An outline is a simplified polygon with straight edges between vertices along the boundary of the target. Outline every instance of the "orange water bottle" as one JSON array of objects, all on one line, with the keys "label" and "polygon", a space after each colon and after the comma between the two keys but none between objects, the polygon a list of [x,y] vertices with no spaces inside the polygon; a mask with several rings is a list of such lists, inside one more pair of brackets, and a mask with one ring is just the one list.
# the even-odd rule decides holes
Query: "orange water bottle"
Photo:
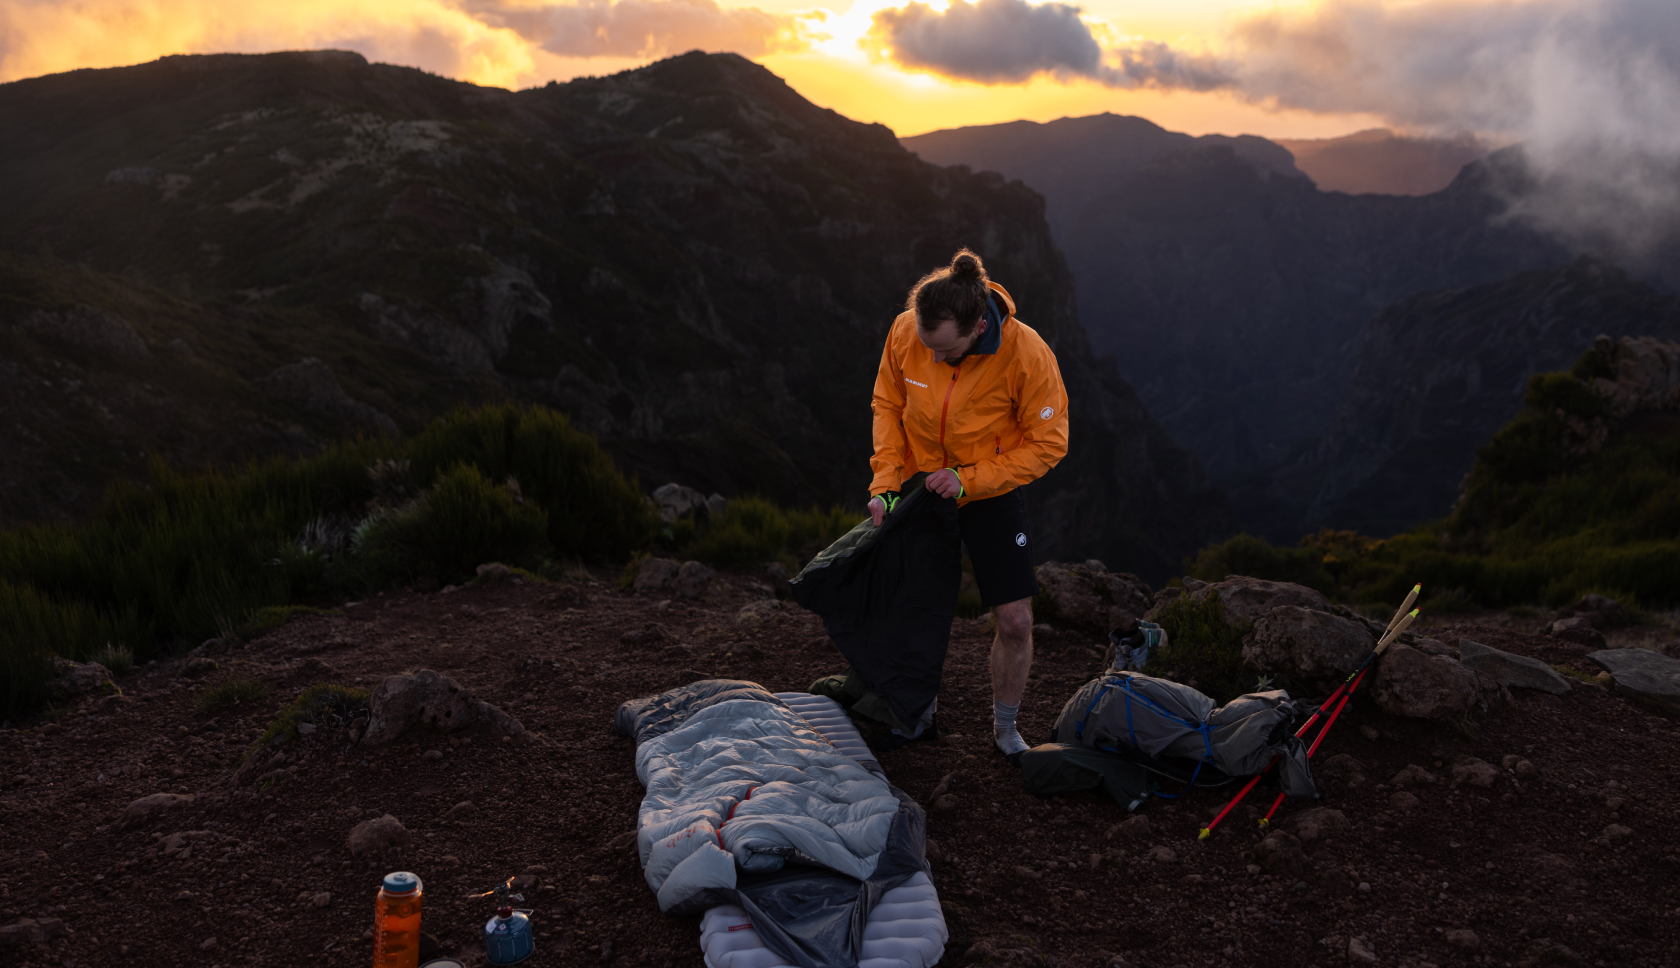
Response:
[{"label": "orange water bottle", "polygon": [[387,874],[376,897],[373,968],[418,968],[421,913],[422,883],[414,873],[404,871]]}]

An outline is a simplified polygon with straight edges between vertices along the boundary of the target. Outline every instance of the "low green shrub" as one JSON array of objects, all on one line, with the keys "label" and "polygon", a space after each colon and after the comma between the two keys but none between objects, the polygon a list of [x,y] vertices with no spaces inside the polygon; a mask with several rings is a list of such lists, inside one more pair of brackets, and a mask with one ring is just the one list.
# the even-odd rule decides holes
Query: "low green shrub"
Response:
[{"label": "low green shrub", "polygon": [[860,515],[837,507],[825,508],[785,509],[765,499],[749,496],[732,499],[722,517],[697,522],[686,518],[672,529],[674,550],[681,558],[698,560],[714,566],[751,568],[778,560],[794,571],[857,524]]},{"label": "low green shrub", "polygon": [[282,745],[297,737],[297,725],[308,723],[321,728],[337,728],[347,724],[357,716],[367,711],[369,691],[322,682],[313,684],[302,691],[293,702],[282,708],[253,745],[253,749],[268,745]]},{"label": "low green shrub", "polygon": [[1324,565],[1325,554],[1316,548],[1281,549],[1254,535],[1242,533],[1220,544],[1203,549],[1194,559],[1186,564],[1187,573],[1204,581],[1219,582],[1229,575],[1243,575],[1272,581],[1291,582],[1323,591],[1329,590],[1334,584]]},{"label": "low green shrub", "polygon": [[[635,483],[621,475],[595,441],[552,410],[504,405],[455,412],[410,439],[364,438],[333,445],[312,458],[259,461],[235,470],[182,474],[154,461],[147,485],[115,485],[95,515],[80,525],[41,525],[0,532],[0,716],[13,716],[40,701],[52,652],[81,661],[116,642],[140,662],[214,637],[249,635],[302,600],[362,595],[427,573],[446,580],[472,578],[477,565],[492,560],[536,570],[547,560],[600,561],[646,549],[657,521]],[[372,540],[368,555],[358,555],[356,536]]]},{"label": "low green shrub", "polygon": [[1242,669],[1242,640],[1249,630],[1247,623],[1235,625],[1226,620],[1224,604],[1216,592],[1200,598],[1179,597],[1162,608],[1156,620],[1168,634],[1168,646],[1155,651],[1143,671],[1149,675],[1167,678],[1190,685],[1222,704],[1251,691],[1252,682]]},{"label": "low green shrub", "polygon": [[447,583],[471,580],[479,563],[494,562],[522,566],[536,566],[547,543],[548,515],[543,509],[523,499],[514,481],[504,486],[487,479],[475,465],[459,464],[442,472],[436,483],[422,495],[397,510],[372,517],[355,535],[354,550],[362,557],[376,585],[389,585],[427,574]]},{"label": "low green shrub", "polygon": [[267,696],[270,691],[269,687],[260,681],[247,678],[233,678],[206,688],[195,697],[194,704],[197,711],[203,714],[209,714],[236,708]]}]

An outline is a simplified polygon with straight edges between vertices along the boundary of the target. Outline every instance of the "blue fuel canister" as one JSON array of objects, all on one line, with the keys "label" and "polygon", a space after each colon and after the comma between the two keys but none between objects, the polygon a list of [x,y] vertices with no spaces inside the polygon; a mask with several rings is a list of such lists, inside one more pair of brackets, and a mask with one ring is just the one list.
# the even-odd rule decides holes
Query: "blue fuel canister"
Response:
[{"label": "blue fuel canister", "polygon": [[494,965],[511,965],[519,962],[530,956],[534,949],[534,940],[528,910],[516,910],[510,907],[501,907],[485,925],[484,936],[488,961]]}]

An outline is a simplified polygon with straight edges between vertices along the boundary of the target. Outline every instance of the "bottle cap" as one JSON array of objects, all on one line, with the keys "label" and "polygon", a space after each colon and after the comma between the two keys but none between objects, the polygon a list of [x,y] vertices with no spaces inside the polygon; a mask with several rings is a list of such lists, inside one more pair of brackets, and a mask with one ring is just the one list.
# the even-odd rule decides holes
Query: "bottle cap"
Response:
[{"label": "bottle cap", "polygon": [[385,892],[392,894],[403,894],[412,893],[420,889],[421,881],[414,873],[402,871],[387,874],[384,878],[382,886]]},{"label": "bottle cap", "polygon": [[496,914],[497,918],[506,919],[513,917],[514,910],[511,906],[504,906],[497,909]]}]

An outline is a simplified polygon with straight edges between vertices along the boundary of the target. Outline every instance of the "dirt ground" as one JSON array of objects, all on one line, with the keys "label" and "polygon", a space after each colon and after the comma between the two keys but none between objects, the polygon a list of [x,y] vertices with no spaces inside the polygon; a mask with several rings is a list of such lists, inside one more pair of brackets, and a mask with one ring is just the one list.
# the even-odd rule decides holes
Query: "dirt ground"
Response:
[{"label": "dirt ground", "polygon": [[[0,733],[0,925],[57,917],[69,930],[3,951],[8,964],[25,966],[368,965],[373,894],[384,871],[411,869],[425,880],[424,927],[449,954],[482,964],[480,928],[492,905],[464,897],[522,872],[543,878],[527,898],[538,933],[532,965],[699,966],[698,919],[662,917],[628,843],[642,791],[633,772],[633,744],[609,729],[619,702],[701,678],[732,677],[792,691],[844,666],[815,617],[791,605],[758,622],[737,623],[738,609],[768,592],[755,575],[723,575],[702,603],[660,603],[622,591],[603,572],[596,581],[508,582],[444,592],[395,594],[293,621],[245,645],[211,655],[221,667],[196,683],[182,678],[183,660],[148,664],[120,677],[124,696],[94,699]],[[1273,877],[1250,863],[1269,794],[1256,793],[1205,843],[1195,834],[1226,798],[1219,790],[1143,805],[1148,832],[1113,831],[1128,815],[1097,794],[1043,801],[1022,792],[1017,774],[989,748],[988,622],[957,621],[941,703],[943,738],[879,756],[891,780],[923,803],[948,775],[952,800],[929,813],[930,854],[951,933],[944,963],[1153,968],[1364,964],[1405,966],[1504,965],[1672,966],[1680,963],[1678,724],[1587,683],[1562,697],[1523,692],[1465,732],[1387,717],[1357,700],[1317,755],[1321,769],[1322,807],[1342,812],[1347,826],[1300,830],[1307,858],[1295,873]],[[435,668],[509,712],[541,737],[533,745],[423,732],[371,751],[328,729],[298,740],[275,777],[238,787],[231,772],[277,711],[313,681],[373,686],[390,673]],[[1101,648],[1086,636],[1043,631],[1021,722],[1029,742],[1041,742],[1065,698],[1101,668]],[[1429,630],[1563,663],[1555,642],[1498,615],[1504,627],[1436,625]],[[356,822],[389,812],[413,835],[400,855],[352,858],[345,839]],[[235,677],[270,685],[268,696],[212,716],[194,711],[198,691]],[[1536,777],[1503,769],[1490,788],[1452,782],[1454,760],[1471,755],[1499,767],[1510,754],[1532,762]],[[127,803],[156,792],[194,794],[191,804],[131,830],[118,824]],[[1391,780],[1413,764],[1441,781],[1395,790]],[[652,621],[664,631],[632,646],[620,640]],[[1279,812],[1283,828],[1312,805],[1289,802]]]}]

